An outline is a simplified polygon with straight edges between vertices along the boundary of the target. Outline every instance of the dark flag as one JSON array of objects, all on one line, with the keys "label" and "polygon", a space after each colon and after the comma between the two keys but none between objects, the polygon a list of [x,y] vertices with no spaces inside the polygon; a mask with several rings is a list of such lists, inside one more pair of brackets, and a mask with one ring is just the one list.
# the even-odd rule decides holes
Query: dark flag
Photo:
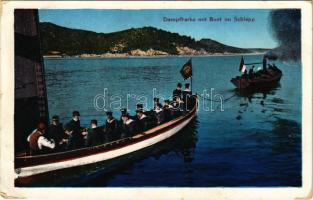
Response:
[{"label": "dark flag", "polygon": [[192,75],[192,63],[190,58],[183,66],[180,72],[184,79],[187,79],[191,77]]},{"label": "dark flag", "polygon": [[244,72],[246,70],[246,66],[244,64],[244,60],[242,56],[241,58],[241,63],[240,61],[239,71]]}]

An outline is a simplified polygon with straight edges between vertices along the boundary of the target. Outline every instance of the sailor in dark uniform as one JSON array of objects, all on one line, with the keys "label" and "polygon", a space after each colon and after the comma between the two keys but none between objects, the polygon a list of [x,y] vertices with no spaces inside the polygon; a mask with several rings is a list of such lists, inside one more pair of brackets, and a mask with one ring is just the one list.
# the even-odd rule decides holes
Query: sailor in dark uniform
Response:
[{"label": "sailor in dark uniform", "polygon": [[170,108],[172,117],[174,119],[182,115],[182,111],[183,103],[180,99],[179,97],[175,97],[173,102],[171,104],[172,107]]},{"label": "sailor in dark uniform", "polygon": [[121,116],[119,122],[121,125],[123,123],[122,116],[127,113],[127,109],[126,108],[122,108],[121,110],[120,108],[121,114]]},{"label": "sailor in dark uniform", "polygon": [[266,71],[267,67],[267,60],[264,56],[263,58],[263,71]]},{"label": "sailor in dark uniform", "polygon": [[248,76],[247,69],[245,69],[243,74],[242,77],[246,79],[247,77],[248,79]]},{"label": "sailor in dark uniform", "polygon": [[[143,109],[143,104],[139,104],[141,103],[137,104],[136,105],[136,111],[141,109],[142,111]],[[136,114],[133,116],[131,116],[131,120],[132,119],[136,121],[138,120],[137,115],[137,111]]]},{"label": "sailor in dark uniform", "polygon": [[62,123],[60,123],[60,120],[58,115],[54,115],[52,118],[52,124],[49,125],[46,134],[47,138],[52,139],[54,140],[56,145],[55,149],[57,150],[61,150],[65,149],[65,147],[67,143],[67,137],[64,131]]},{"label": "sailor in dark uniform", "polygon": [[188,83],[185,84],[185,89],[182,93],[182,100],[184,103],[184,105],[183,110],[187,110],[188,111],[190,107],[191,101],[190,103],[190,98],[192,94],[191,90],[190,89],[190,84]]},{"label": "sailor in dark uniform", "polygon": [[143,109],[143,104],[136,104],[136,110]]},{"label": "sailor in dark uniform", "polygon": [[157,120],[157,125],[159,125],[163,123],[164,121],[164,115],[162,107],[163,106],[159,103],[157,103],[154,110],[153,109],[154,113],[154,114]]},{"label": "sailor in dark uniform", "polygon": [[173,107],[174,106],[170,105],[170,100],[166,100],[165,99],[163,108],[164,118],[164,122],[167,122],[171,120],[172,118],[172,114],[171,110]]},{"label": "sailor in dark uniform", "polygon": [[118,121],[113,117],[113,113],[111,111],[107,111],[109,112],[106,112],[107,117],[106,122],[104,126],[103,132],[104,131],[105,133],[105,142],[111,142],[120,138],[119,131]]},{"label": "sailor in dark uniform", "polygon": [[178,82],[177,87],[174,91],[173,89],[173,101],[175,97],[179,97],[182,98],[181,94],[182,96],[182,85],[183,84],[179,83]]},{"label": "sailor in dark uniform", "polygon": [[254,66],[255,68],[254,64],[251,69],[249,71],[249,78],[252,79],[254,78]]},{"label": "sailor in dark uniform", "polygon": [[159,104],[160,104],[162,109],[162,103],[161,105],[160,103],[160,99],[155,97],[154,100],[154,104],[153,109],[155,109],[158,103]]},{"label": "sailor in dark uniform", "polygon": [[138,132],[143,132],[149,129],[150,127],[150,121],[148,116],[144,114],[143,109],[140,108],[136,110],[137,120],[137,126],[138,126],[137,128]]},{"label": "sailor in dark uniform", "polygon": [[102,127],[97,127],[97,120],[93,119],[90,123],[90,128],[88,129],[88,133],[85,146],[88,147],[95,146],[103,144],[103,132],[101,128]]},{"label": "sailor in dark uniform", "polygon": [[121,134],[121,138],[125,138],[130,137],[136,134],[136,125],[135,121],[131,119],[128,113],[123,113],[121,119],[122,117]]},{"label": "sailor in dark uniform", "polygon": [[78,111],[74,111],[72,115],[72,120],[66,124],[65,128],[65,132],[69,135],[69,140],[66,148],[69,150],[78,148],[83,147],[84,143],[84,136],[82,135],[82,131],[83,129],[80,124],[80,115]]}]

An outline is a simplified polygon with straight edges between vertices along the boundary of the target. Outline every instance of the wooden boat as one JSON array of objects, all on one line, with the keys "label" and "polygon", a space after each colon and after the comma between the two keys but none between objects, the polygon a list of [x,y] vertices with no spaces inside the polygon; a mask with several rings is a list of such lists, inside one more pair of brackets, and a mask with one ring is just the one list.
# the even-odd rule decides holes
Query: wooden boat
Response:
[{"label": "wooden boat", "polygon": [[277,84],[280,80],[282,76],[282,71],[277,68],[275,69],[267,69],[266,72],[262,71],[255,73],[254,73],[253,77],[249,77],[249,76],[246,77],[242,76],[238,76],[234,78],[231,79],[231,82],[239,89],[262,89],[271,87]]},{"label": "wooden boat", "polygon": [[194,99],[192,109],[181,116],[144,132],[131,137],[122,139],[109,143],[97,146],[62,152],[41,155],[33,156],[19,155],[15,156],[15,174],[16,172],[15,182],[19,184],[28,183],[32,182],[32,179],[35,179],[46,174],[59,171],[95,163],[115,158],[146,148],[162,141],[176,134],[190,122],[197,114],[198,103],[196,95],[191,97]]}]

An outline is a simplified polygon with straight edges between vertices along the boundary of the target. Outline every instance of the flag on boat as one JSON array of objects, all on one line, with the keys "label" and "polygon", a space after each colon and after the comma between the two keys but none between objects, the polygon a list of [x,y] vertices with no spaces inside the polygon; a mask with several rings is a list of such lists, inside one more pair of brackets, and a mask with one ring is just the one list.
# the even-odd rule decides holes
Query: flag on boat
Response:
[{"label": "flag on boat", "polygon": [[183,66],[180,72],[183,77],[185,80],[191,77],[192,75],[192,62],[190,58]]},{"label": "flag on boat", "polygon": [[239,71],[243,72],[242,73],[246,70],[246,66],[245,66],[243,57],[241,57],[241,63],[240,61]]}]

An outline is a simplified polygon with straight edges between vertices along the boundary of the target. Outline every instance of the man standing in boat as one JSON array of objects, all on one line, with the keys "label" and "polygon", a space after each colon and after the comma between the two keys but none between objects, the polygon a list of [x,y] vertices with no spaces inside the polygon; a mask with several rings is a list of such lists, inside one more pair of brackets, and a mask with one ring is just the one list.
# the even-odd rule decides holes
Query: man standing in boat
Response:
[{"label": "man standing in boat", "polygon": [[76,149],[82,147],[84,144],[84,137],[82,133],[83,128],[81,127],[80,122],[80,113],[77,111],[73,111],[72,116],[72,120],[66,124],[66,130],[65,132],[69,135],[69,139],[67,147],[68,150],[72,149]]},{"label": "man standing in boat", "polygon": [[190,103],[190,98],[192,94],[191,90],[190,89],[190,84],[188,83],[185,84],[185,89],[182,93],[182,98],[184,99],[182,99],[184,103],[184,110],[187,110],[188,112]]},{"label": "man standing in boat", "polygon": [[181,97],[182,93],[182,85],[183,84],[179,83],[178,82],[177,87],[174,91],[173,89],[173,101],[175,97],[178,97],[183,98]]},{"label": "man standing in boat", "polygon": [[34,155],[43,153],[48,149],[54,149],[55,147],[55,143],[53,139],[52,140],[48,140],[44,135],[45,134],[46,126],[43,122],[40,122],[35,130],[28,136],[27,140],[29,143],[30,151],[31,155]]},{"label": "man standing in boat", "polygon": [[106,112],[107,117],[105,125],[103,130],[105,134],[105,140],[106,142],[110,142],[118,139],[119,138],[118,133],[118,129],[119,129],[118,125],[118,121],[113,117],[113,112],[109,111]]}]

